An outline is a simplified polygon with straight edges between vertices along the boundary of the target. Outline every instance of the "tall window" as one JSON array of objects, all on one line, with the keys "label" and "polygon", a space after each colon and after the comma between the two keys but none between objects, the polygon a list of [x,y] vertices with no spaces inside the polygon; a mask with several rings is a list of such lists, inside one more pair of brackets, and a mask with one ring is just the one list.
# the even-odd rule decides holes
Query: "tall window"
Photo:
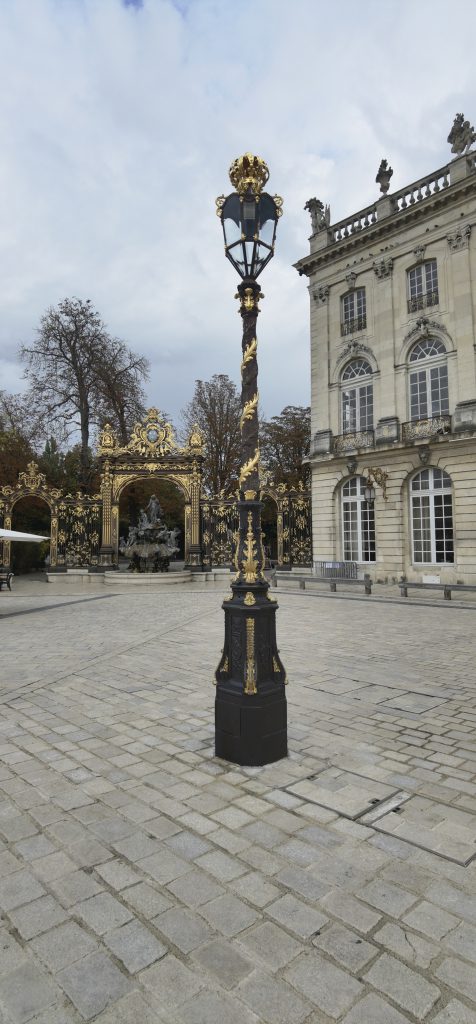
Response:
[{"label": "tall window", "polygon": [[341,300],[341,334],[345,335],[360,331],[366,328],[366,302],[365,287],[358,289],[354,289],[343,296]]},{"label": "tall window", "polygon": [[341,375],[342,391],[342,433],[351,433],[373,429],[373,395],[372,368],[365,359],[357,359],[347,364]]},{"label": "tall window", "polygon": [[425,338],[418,342],[411,350],[409,358],[410,370],[409,376],[410,396],[410,420],[420,420],[443,415],[449,413],[448,373],[446,358],[446,349],[442,342],[434,338]]},{"label": "tall window", "polygon": [[437,260],[429,260],[418,265],[408,272],[407,276],[408,286],[408,302],[407,304],[409,313],[416,311],[438,304],[439,300],[438,287],[437,264]]},{"label": "tall window", "polygon": [[413,562],[418,563],[454,563],[452,494],[451,479],[444,470],[433,468],[428,468],[418,473],[410,482],[413,549]]},{"label": "tall window", "polygon": [[375,562],[375,528],[374,503],[365,501],[364,493],[367,482],[364,477],[353,477],[343,485],[342,492],[343,553],[345,560],[360,562]]}]

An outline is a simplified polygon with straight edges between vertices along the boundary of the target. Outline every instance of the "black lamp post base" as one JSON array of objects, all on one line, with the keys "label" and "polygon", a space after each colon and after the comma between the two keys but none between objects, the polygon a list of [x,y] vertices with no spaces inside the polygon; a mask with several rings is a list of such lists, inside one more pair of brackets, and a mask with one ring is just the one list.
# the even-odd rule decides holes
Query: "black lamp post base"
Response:
[{"label": "black lamp post base", "polygon": [[225,641],[222,655],[216,674],[215,727],[215,755],[234,764],[253,767],[269,764],[287,756],[287,727],[286,674],[277,650],[275,625],[277,604],[268,597],[268,584],[263,580],[256,583],[232,583],[232,596],[223,603],[225,615]]},{"label": "black lamp post base", "polygon": [[233,763],[245,766],[262,766],[287,757],[287,705],[285,696],[281,694],[267,696],[258,694],[244,698],[233,693],[227,693],[222,685],[215,701],[215,752],[216,756]]}]

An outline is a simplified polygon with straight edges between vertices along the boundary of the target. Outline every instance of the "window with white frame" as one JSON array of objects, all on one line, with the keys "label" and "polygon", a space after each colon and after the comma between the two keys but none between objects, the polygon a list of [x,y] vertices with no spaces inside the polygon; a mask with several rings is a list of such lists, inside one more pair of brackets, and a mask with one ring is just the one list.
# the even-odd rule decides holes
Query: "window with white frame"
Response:
[{"label": "window with white frame", "polygon": [[438,285],[437,260],[429,260],[419,264],[407,272],[407,280],[408,298],[407,307],[409,313],[423,309],[429,306],[437,305],[439,301]]},{"label": "window with white frame", "polygon": [[342,520],[343,542],[343,556],[345,561],[368,562],[374,562],[376,556],[374,503],[365,500],[365,491],[368,481],[362,477],[353,477],[342,486]]},{"label": "window with white frame", "polygon": [[427,468],[412,478],[410,486],[413,551],[413,562],[418,563],[454,563],[454,554],[452,491],[451,478],[443,469]]},{"label": "window with white frame", "polygon": [[409,353],[409,385],[410,417],[412,421],[425,419],[444,415],[449,413],[449,401],[447,355],[445,345],[437,338],[424,338],[415,344]]},{"label": "window with white frame", "polygon": [[366,299],[365,288],[358,288],[350,291],[341,298],[341,335],[351,334],[366,329]]},{"label": "window with white frame", "polygon": [[342,415],[342,431],[345,434],[373,429],[373,392],[372,369],[369,363],[363,359],[355,359],[347,364],[341,375]]}]

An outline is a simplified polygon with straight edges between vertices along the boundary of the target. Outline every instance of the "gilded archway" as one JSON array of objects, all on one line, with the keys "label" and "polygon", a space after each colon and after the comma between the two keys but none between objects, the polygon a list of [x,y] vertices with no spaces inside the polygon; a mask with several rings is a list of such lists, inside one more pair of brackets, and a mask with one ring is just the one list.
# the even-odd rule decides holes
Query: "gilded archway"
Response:
[{"label": "gilded archway", "polygon": [[185,562],[188,567],[201,566],[200,519],[200,495],[202,476],[203,450],[203,439],[198,427],[191,430],[186,446],[180,447],[176,441],[171,423],[167,423],[155,407],[147,411],[145,419],[135,425],[128,445],[120,446],[111,424],[105,424],[100,436],[98,452],[102,467],[101,484],[103,531],[100,562],[105,568],[117,566],[119,535],[119,502],[121,493],[130,483],[147,480],[166,480],[175,484],[185,497]]},{"label": "gilded archway", "polygon": [[[48,487],[45,475],[39,471],[38,465],[33,461],[27,465],[26,471],[19,474],[18,480],[14,487],[7,485],[0,489],[0,516],[3,520],[3,528],[7,530],[12,529],[12,514],[15,506],[22,498],[35,497],[44,501],[49,506],[51,517],[50,552],[50,566],[56,569],[58,562],[58,505],[62,495],[62,490]],[[10,540],[3,540],[2,545],[2,567],[9,570],[11,562],[11,544]]]}]

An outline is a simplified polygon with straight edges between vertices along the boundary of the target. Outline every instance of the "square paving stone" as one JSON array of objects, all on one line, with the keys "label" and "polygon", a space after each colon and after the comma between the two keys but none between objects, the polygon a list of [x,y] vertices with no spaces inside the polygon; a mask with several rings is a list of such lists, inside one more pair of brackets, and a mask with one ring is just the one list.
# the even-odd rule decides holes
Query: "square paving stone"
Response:
[{"label": "square paving stone", "polygon": [[457,928],[446,935],[443,940],[444,945],[449,947],[454,953],[475,963],[476,963],[476,926],[463,922]]},{"label": "square paving stone", "polygon": [[416,846],[465,866],[476,857],[475,837],[476,819],[474,815],[418,796],[414,796],[401,805],[399,813],[388,813],[373,824],[375,829],[411,843]]},{"label": "square paving stone", "polygon": [[9,973],[26,962],[27,958],[23,949],[19,943],[10,935],[6,928],[0,928],[0,976]]},{"label": "square paving stone", "polygon": [[53,973],[55,973],[79,959],[93,952],[98,948],[98,944],[74,921],[70,921],[32,940],[30,944],[33,950]]},{"label": "square paving stone", "polygon": [[453,1000],[433,1019],[432,1024],[476,1024],[476,1011],[473,1011],[456,1000]]},{"label": "square paving stone", "polygon": [[284,973],[284,977],[313,1003],[330,1017],[337,1020],[356,1000],[358,996],[364,992],[363,986],[340,969],[333,966],[316,953],[303,953]]},{"label": "square paving stone", "polygon": [[37,899],[38,898],[45,895],[45,890],[33,876],[27,871],[23,870],[11,874],[0,880],[0,909],[8,911]]},{"label": "square paving stone", "polygon": [[455,916],[447,912],[427,901],[425,899],[403,917],[403,921],[412,928],[422,932],[430,938],[439,940],[458,925],[459,919]]},{"label": "square paving stone", "polygon": [[476,1003],[476,969],[461,961],[454,958],[448,958],[436,969],[435,974],[439,979],[447,984],[459,994],[465,996]]},{"label": "square paving stone", "polygon": [[365,975],[365,979],[376,988],[392,999],[400,1006],[421,1020],[426,1016],[440,996],[440,990],[425,980],[423,976],[414,972],[389,955],[383,954]]},{"label": "square paving stone", "polygon": [[247,1010],[242,1002],[238,1003],[226,995],[211,991],[200,992],[194,999],[180,1006],[179,1017],[181,1024],[226,1024],[261,1024],[258,1017],[251,1011]]},{"label": "square paving stone", "polygon": [[178,877],[186,873],[192,869],[190,862],[187,861],[178,856],[171,851],[164,848],[160,853],[156,853],[137,862],[138,867],[162,885],[164,885]]},{"label": "square paving stone", "polygon": [[133,916],[127,908],[121,903],[108,893],[101,893],[75,906],[75,913],[83,919],[87,925],[100,935],[130,920]]},{"label": "square paving stone", "polygon": [[200,974],[193,972],[174,956],[169,954],[157,964],[148,968],[140,974],[139,981],[154,995],[163,1014],[168,1010],[173,1011],[177,1006],[194,996],[203,987],[204,982]]},{"label": "square paving stone", "polygon": [[303,946],[278,926],[270,922],[264,922],[245,935],[240,936],[240,945],[255,959],[259,960],[274,972],[290,964],[293,959],[303,951]]},{"label": "square paving stone", "polygon": [[103,864],[97,866],[96,871],[106,882],[112,888],[119,891],[125,888],[141,881],[141,876],[130,868],[130,866],[122,861],[114,859]]},{"label": "square paving stone", "polygon": [[154,926],[166,936],[171,942],[185,953],[189,952],[213,938],[210,928],[197,915],[185,910],[173,908],[153,919]]},{"label": "square paving stone", "polygon": [[200,907],[200,913],[214,929],[228,937],[232,937],[255,923],[258,919],[258,914],[235,896],[229,895],[223,895]]},{"label": "square paving stone", "polygon": [[165,843],[168,847],[179,855],[189,860],[194,860],[198,857],[206,853],[211,849],[210,844],[202,838],[188,831],[185,830],[165,839]]},{"label": "square paving stone", "polygon": [[59,900],[67,907],[71,907],[79,902],[90,898],[104,891],[104,887],[100,885],[88,874],[82,871],[76,871],[57,879],[51,879],[48,886],[53,889]]},{"label": "square paving stone", "polygon": [[235,945],[219,939],[197,950],[193,955],[195,961],[206,971],[214,976],[223,988],[229,989],[235,986],[254,969],[254,964],[239,953]]},{"label": "square paving stone", "polygon": [[280,889],[276,886],[272,884],[259,872],[252,872],[229,882],[229,886],[237,895],[242,896],[249,902],[261,909],[280,896]]},{"label": "square paving stone", "polygon": [[101,952],[89,955],[60,972],[56,978],[79,1012],[85,1020],[90,1020],[111,1003],[116,1001],[128,991],[131,984],[113,963],[108,956]]},{"label": "square paving stone", "polygon": [[298,796],[304,797],[307,801],[316,803],[346,817],[355,819],[391,796],[397,791],[394,787],[351,773],[335,768],[328,768],[321,772],[315,781],[308,780],[296,783],[288,787],[288,791]]},{"label": "square paving stone", "polygon": [[121,897],[140,914],[149,919],[167,910],[173,905],[171,900],[168,899],[147,883],[141,883],[121,891]]},{"label": "square paving stone", "polygon": [[52,843],[44,835],[36,835],[23,840],[15,844],[15,852],[21,856],[24,860],[29,861],[57,852],[57,847]]},{"label": "square paving stone", "polygon": [[405,890],[393,885],[389,882],[379,879],[360,890],[358,894],[361,899],[383,911],[390,916],[398,918],[416,902],[418,898],[416,894],[409,893]]},{"label": "square paving stone", "polygon": [[401,927],[396,924],[388,922],[373,935],[374,940],[401,959],[405,960],[412,964],[425,970],[429,968],[432,962],[441,952],[441,947],[428,941],[408,928]]},{"label": "square paving stone", "polygon": [[366,997],[353,1007],[343,1020],[341,1024],[408,1024],[408,1017],[404,1017],[379,996],[372,994]]},{"label": "square paving stone", "polygon": [[224,888],[204,872],[199,869],[195,869],[168,884],[167,888],[182,902],[192,907],[198,906],[224,894]]},{"label": "square paving stone", "polygon": [[343,926],[336,924],[324,930],[323,934],[313,939],[313,944],[319,949],[323,950],[344,967],[354,973],[361,971],[366,964],[377,955],[378,951],[376,947],[365,941],[358,935]]},{"label": "square paving stone", "polygon": [[308,938],[323,927],[328,922],[328,918],[291,895],[287,894],[266,908],[266,913],[301,938]]},{"label": "square paving stone", "polygon": [[219,851],[213,851],[200,858],[197,865],[216,877],[220,881],[229,881],[245,873],[247,869],[245,865],[241,864],[230,856]]},{"label": "square paving stone", "polygon": [[293,988],[280,979],[257,970],[239,986],[237,993],[257,1015],[260,1022],[264,1024],[301,1024],[310,1013],[313,1007],[308,1001],[300,997]]},{"label": "square paving stone", "polygon": [[61,906],[50,896],[45,896],[33,902],[9,912],[10,919],[24,939],[29,939],[67,920],[68,915]]},{"label": "square paving stone", "polygon": [[106,934],[104,941],[108,947],[123,963],[130,974],[144,969],[167,954],[167,948],[143,925],[138,921],[134,920]]},{"label": "square paving stone", "polygon": [[48,1007],[50,1007],[61,998],[61,993],[51,980],[33,964],[25,964],[7,975],[0,979],[0,1000],[15,1024],[23,1024],[31,1019],[33,1015]]}]

